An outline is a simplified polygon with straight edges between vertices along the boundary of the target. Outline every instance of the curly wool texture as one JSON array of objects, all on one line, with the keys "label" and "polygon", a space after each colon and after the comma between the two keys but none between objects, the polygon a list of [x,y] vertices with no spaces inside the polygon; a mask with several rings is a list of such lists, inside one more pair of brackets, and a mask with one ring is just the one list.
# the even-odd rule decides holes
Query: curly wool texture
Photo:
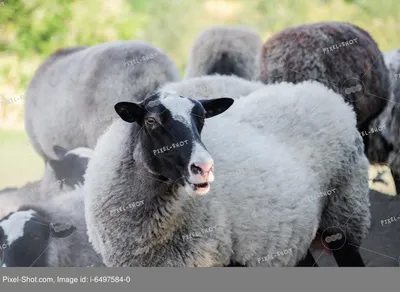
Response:
[{"label": "curly wool texture", "polygon": [[240,26],[215,26],[202,32],[195,41],[192,48],[185,73],[185,78],[199,77],[205,75],[221,74],[224,75],[234,75],[249,80],[253,80],[258,70],[257,63],[257,57],[262,45],[262,41],[258,33],[249,28]]},{"label": "curly wool texture", "polygon": [[257,79],[269,84],[283,81],[297,83],[307,80],[315,80],[322,83],[336,92],[342,95],[346,102],[352,105],[357,115],[357,124],[360,129],[364,130],[369,127],[369,123],[381,113],[389,99],[389,82],[388,71],[385,65],[381,52],[373,39],[366,31],[352,24],[339,22],[320,22],[322,23],[307,24],[282,30],[265,42],[262,49],[260,59],[260,73]]},{"label": "curly wool texture", "polygon": [[[368,191],[368,162],[364,154],[360,135],[357,131],[354,112],[334,92],[315,82],[305,82],[298,85],[283,83],[266,87],[236,101],[227,112],[208,120],[203,129],[202,140],[215,161],[216,177],[209,193],[198,201],[182,191],[171,192],[172,186],[150,178],[141,164],[140,158],[133,155],[136,134],[140,130],[137,125],[116,121],[99,141],[87,170],[84,190],[86,219],[89,237],[96,251],[102,255],[106,266],[227,266],[231,261],[248,266],[293,266],[304,257],[318,228],[342,228],[353,243],[359,244],[367,234],[370,223]],[[320,197],[305,204],[299,204],[301,198],[326,191],[330,188],[336,188],[335,195]],[[115,216],[113,210],[143,200],[142,207],[119,213]],[[212,228],[213,232],[200,232]],[[321,94],[325,98],[321,104]]]},{"label": "curly wool texture", "polygon": [[79,147],[86,147],[93,148],[98,138],[117,116],[113,110],[113,106],[118,102],[123,100],[136,101],[142,100],[148,94],[168,82],[180,80],[178,69],[169,57],[159,49],[145,42],[139,41],[117,41],[97,45],[90,47],[76,47],[58,51],[52,55],[39,67],[27,89],[25,107],[25,124],[27,133],[35,149],[45,160],[58,158],[52,149],[55,144],[69,150]]},{"label": "curly wool texture", "polygon": [[169,83],[163,86],[161,90],[164,91],[176,91],[181,95],[187,98],[198,99],[206,99],[226,97],[235,98],[247,95],[257,90],[265,87],[264,83],[253,81],[249,81],[239,77],[233,76],[226,76],[217,74],[210,76],[204,76],[187,79],[177,82]]}]

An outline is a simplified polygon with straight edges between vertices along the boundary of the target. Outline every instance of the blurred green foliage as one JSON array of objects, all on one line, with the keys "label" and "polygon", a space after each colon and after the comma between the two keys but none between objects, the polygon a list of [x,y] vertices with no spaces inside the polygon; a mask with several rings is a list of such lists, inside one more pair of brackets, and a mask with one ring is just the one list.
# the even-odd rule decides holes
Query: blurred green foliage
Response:
[{"label": "blurred green foliage", "polygon": [[[194,40],[202,30],[216,24],[234,24],[251,26],[259,32],[264,40],[285,27],[320,21],[345,21],[353,23],[367,30],[376,40],[383,52],[400,47],[400,0],[394,0],[0,0],[0,99],[12,100],[19,96],[24,96],[26,88],[36,69],[44,59],[59,48],[81,45],[93,45],[109,41],[134,39],[145,40],[162,49],[173,59],[182,73],[185,69],[187,57]],[[14,184],[21,185],[30,180],[40,178],[43,168],[41,160],[27,143],[28,137],[22,132],[5,131],[1,128],[23,128],[23,102],[12,104],[0,102],[0,188]]]},{"label": "blurred green foliage", "polygon": [[15,95],[23,93],[36,68],[46,57],[59,48],[78,45],[94,45],[102,42],[131,39],[140,39],[148,41],[164,50],[177,64],[183,73],[192,42],[202,30],[214,24],[236,24],[252,26],[266,39],[283,28],[309,22],[326,21],[346,21],[356,24],[370,32],[377,41],[380,47],[384,51],[400,47],[400,1],[396,0],[0,0],[0,95]]}]

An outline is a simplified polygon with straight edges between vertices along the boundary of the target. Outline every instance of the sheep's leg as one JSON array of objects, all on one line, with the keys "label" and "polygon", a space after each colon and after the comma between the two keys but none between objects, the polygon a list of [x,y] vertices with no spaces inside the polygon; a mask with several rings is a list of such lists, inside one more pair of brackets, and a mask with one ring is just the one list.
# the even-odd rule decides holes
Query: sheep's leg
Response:
[{"label": "sheep's leg", "polygon": [[296,266],[297,267],[318,267],[318,265],[314,258],[309,249],[307,251],[306,257],[298,262]]},{"label": "sheep's leg", "polygon": [[[326,243],[331,250],[336,262],[339,267],[366,267],[360,254],[358,246],[353,244],[350,242],[346,242],[346,236],[342,236],[340,239],[336,238],[335,240],[329,239],[330,243]],[[324,237],[324,241],[327,242],[326,239],[329,236],[334,236],[338,234],[325,234]]]}]

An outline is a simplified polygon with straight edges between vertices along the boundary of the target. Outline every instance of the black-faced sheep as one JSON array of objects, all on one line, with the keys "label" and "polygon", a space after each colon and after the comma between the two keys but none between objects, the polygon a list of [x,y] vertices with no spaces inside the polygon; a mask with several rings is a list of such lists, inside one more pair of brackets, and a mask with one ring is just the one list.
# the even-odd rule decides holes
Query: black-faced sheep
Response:
[{"label": "black-faced sheep", "polygon": [[166,54],[157,48],[145,42],[137,41],[117,41],[97,45],[90,47],[79,47],[60,50],[51,55],[37,70],[27,90],[25,105],[25,123],[27,133],[35,150],[47,161],[51,159],[58,159],[53,149],[56,144],[68,150],[80,147],[86,147],[93,148],[98,138],[116,115],[110,109],[117,102],[123,100],[140,101],[139,99],[168,82],[179,80],[179,73],[175,65]]},{"label": "black-faced sheep", "polygon": [[44,177],[39,181],[33,183],[29,183],[20,188],[7,188],[1,191],[0,192],[0,218],[7,215],[11,212],[15,212],[22,204],[35,203],[38,201],[47,199],[62,192],[70,191],[75,189],[83,184],[84,175],[89,160],[91,156],[92,150],[88,148],[79,147],[68,152],[60,147],[55,147],[55,151],[60,158],[57,160],[49,160],[46,165]]},{"label": "black-faced sheep", "polygon": [[248,28],[239,26],[216,26],[202,32],[195,41],[192,48],[185,73],[185,78],[199,77],[205,75],[221,74],[222,75],[234,75],[249,80],[253,80],[258,71],[257,57],[262,45],[262,41],[258,33]]},{"label": "black-faced sheep", "polygon": [[[269,84],[283,81],[297,83],[307,80],[315,80],[322,83],[343,96],[346,101],[353,106],[357,116],[357,125],[360,132],[369,130],[371,121],[383,111],[389,99],[389,78],[382,54],[373,38],[364,30],[352,24],[339,22],[322,22],[320,23],[306,24],[295,27],[287,28],[277,33],[264,43],[260,57],[260,73],[257,79]],[[365,151],[368,151],[368,138],[364,136]]]},{"label": "black-faced sheep", "polygon": [[93,249],[88,240],[84,214],[83,197],[80,189],[54,196],[50,201],[42,202],[38,202],[26,205],[20,206],[17,211],[11,213],[0,220],[0,239],[2,267],[70,267],[103,266],[101,258]]},{"label": "black-faced sheep", "polygon": [[84,147],[79,147],[69,151],[58,146],[53,147],[53,148],[59,159],[52,159],[46,162],[45,172],[41,181],[40,190],[43,195],[48,195],[56,193],[60,191],[67,191],[72,190],[83,185],[84,181],[84,174],[89,161],[92,155],[93,151],[92,149]]},{"label": "black-faced sheep", "polygon": [[[107,266],[227,266],[232,263],[248,266],[294,266],[304,257],[318,230],[324,238],[341,232],[343,239],[327,244],[341,261],[347,255],[352,265],[359,261],[358,248],[349,244],[359,245],[368,232],[370,221],[368,193],[368,162],[363,152],[361,137],[356,128],[356,117],[351,108],[334,92],[315,82],[305,82],[298,85],[283,83],[263,88],[235,101],[226,98],[198,100],[181,97],[178,93],[161,91],[139,104],[125,102],[116,104],[115,109],[124,121],[116,121],[98,142],[92,159],[89,163],[84,186],[85,210],[89,239]],[[337,193],[320,197],[321,192],[334,188]],[[125,211],[114,212],[123,206]]]}]

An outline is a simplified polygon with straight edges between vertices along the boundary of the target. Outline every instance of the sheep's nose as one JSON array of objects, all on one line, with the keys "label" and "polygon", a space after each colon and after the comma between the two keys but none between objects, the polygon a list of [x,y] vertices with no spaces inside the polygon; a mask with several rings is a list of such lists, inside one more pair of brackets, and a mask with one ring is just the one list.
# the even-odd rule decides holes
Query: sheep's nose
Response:
[{"label": "sheep's nose", "polygon": [[212,161],[211,161],[203,163],[197,162],[192,163],[190,167],[191,172],[196,175],[197,174],[202,174],[200,175],[207,174],[213,170],[214,162]]}]

